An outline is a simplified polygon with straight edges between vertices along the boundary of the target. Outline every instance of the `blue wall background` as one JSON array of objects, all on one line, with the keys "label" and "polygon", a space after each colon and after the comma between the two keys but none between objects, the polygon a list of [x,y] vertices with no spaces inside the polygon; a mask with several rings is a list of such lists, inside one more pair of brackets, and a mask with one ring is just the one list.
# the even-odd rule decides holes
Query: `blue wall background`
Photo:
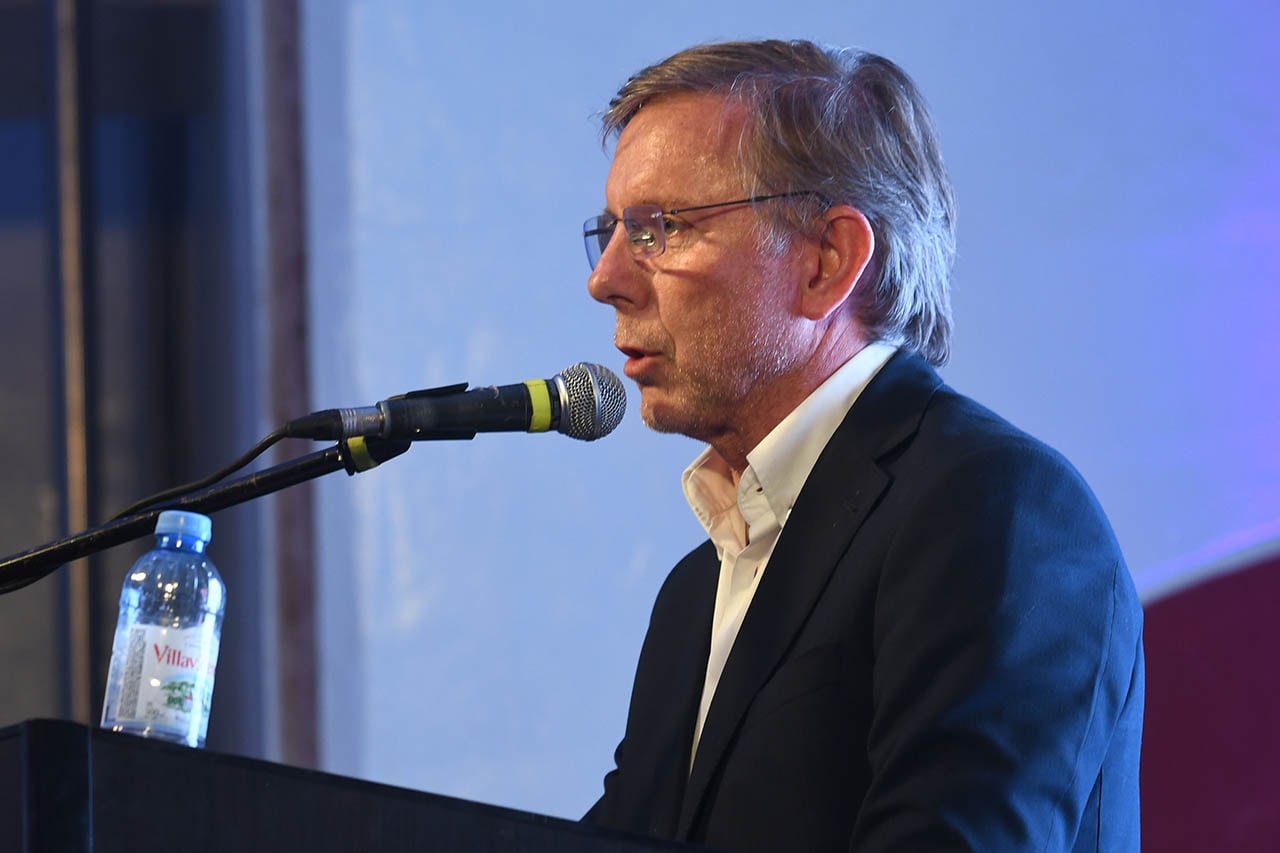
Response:
[{"label": "blue wall background", "polygon": [[[610,311],[588,299],[579,223],[601,207],[609,158],[599,145],[595,116],[630,73],[694,42],[745,37],[803,37],[885,53],[913,74],[933,105],[960,202],[960,256],[954,285],[958,338],[946,379],[1065,452],[1089,479],[1109,513],[1147,600],[1280,541],[1280,333],[1280,101],[1275,96],[1280,9],[1268,2],[1080,2],[1061,7],[1024,3],[708,2],[677,7],[572,2],[473,4],[315,0],[305,5],[304,37],[314,408],[368,404],[397,392],[460,381],[486,386],[548,376],[581,359],[619,369]],[[632,671],[654,594],[670,565],[702,537],[679,492],[679,472],[699,448],[688,440],[648,433],[632,411],[612,437],[590,445],[557,436],[485,435],[470,443],[432,443],[356,480],[320,480],[322,762],[334,772],[573,818],[593,803],[623,727]]]}]

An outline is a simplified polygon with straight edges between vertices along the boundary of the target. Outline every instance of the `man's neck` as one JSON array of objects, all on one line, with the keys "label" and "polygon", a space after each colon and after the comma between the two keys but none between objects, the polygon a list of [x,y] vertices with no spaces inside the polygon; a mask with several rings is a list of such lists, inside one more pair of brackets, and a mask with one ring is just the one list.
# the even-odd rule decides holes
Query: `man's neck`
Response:
[{"label": "man's neck", "polygon": [[866,347],[868,343],[860,338],[853,339],[845,338],[843,345],[824,348],[806,363],[802,371],[779,377],[743,403],[742,409],[751,414],[740,426],[705,440],[729,466],[735,488],[748,464],[748,454],[797,407],[838,370]]}]

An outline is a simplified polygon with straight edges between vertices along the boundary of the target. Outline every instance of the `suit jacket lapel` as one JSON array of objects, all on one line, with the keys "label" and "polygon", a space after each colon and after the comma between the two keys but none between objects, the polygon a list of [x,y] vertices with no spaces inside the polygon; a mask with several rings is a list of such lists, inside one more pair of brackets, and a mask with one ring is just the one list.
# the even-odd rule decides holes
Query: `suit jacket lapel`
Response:
[{"label": "suit jacket lapel", "polygon": [[942,380],[917,356],[901,353],[892,358],[863,392],[818,459],[801,492],[777,544],[728,657],[707,717],[683,801],[677,837],[687,837],[707,788],[751,702],[784,657],[821,595],[836,564],[891,479],[875,461],[915,432],[927,402]]}]

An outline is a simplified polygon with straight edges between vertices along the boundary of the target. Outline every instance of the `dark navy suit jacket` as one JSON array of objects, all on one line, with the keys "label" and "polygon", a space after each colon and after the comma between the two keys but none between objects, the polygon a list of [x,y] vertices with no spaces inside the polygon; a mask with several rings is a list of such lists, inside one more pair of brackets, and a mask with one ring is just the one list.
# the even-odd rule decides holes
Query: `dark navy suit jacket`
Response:
[{"label": "dark navy suit jacket", "polygon": [[602,797],[584,819],[598,825],[659,837],[691,840],[730,850],[934,850],[1137,851],[1139,847],[1138,769],[1143,707],[1142,611],[1112,531],[1087,485],[1061,456],[950,388],[916,355],[897,353],[865,389],[819,458],[787,520],[723,670],[690,772],[692,731],[703,686],[719,563],[708,541],[675,566],[658,596],[637,669],[626,729]]}]

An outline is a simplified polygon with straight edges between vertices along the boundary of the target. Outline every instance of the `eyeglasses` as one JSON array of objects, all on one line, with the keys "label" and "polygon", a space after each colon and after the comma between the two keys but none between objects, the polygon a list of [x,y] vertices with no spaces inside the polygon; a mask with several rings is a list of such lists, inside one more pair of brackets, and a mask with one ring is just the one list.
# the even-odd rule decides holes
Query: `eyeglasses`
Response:
[{"label": "eyeglasses", "polygon": [[637,258],[652,258],[662,255],[666,249],[668,232],[678,226],[668,218],[682,213],[798,196],[814,196],[826,203],[825,197],[814,191],[795,191],[783,193],[755,196],[737,200],[668,210],[664,211],[658,205],[644,204],[624,208],[621,219],[607,213],[588,218],[583,224],[583,238],[590,267],[594,270],[612,238],[617,225],[621,222],[624,227],[633,256]]}]

